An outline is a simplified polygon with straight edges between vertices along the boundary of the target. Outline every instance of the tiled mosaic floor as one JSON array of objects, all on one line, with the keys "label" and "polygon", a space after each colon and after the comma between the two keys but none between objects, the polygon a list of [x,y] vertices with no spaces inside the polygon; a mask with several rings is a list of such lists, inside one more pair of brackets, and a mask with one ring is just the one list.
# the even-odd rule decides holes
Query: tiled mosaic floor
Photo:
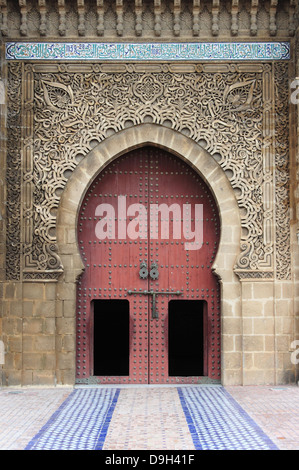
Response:
[{"label": "tiled mosaic floor", "polygon": [[275,445],[241,407],[237,403],[228,392],[221,387],[217,388],[183,388],[178,390],[182,404],[193,439],[196,450],[273,450],[278,448]]},{"label": "tiled mosaic floor", "polygon": [[0,450],[23,450],[34,435],[38,432],[70,394],[73,389],[64,387],[50,388],[16,388],[6,387],[0,389]]},{"label": "tiled mosaic floor", "polygon": [[225,388],[240,405],[266,432],[281,450],[299,450],[299,386],[294,385],[292,386],[262,386],[230,386]]},{"label": "tiled mosaic floor", "polygon": [[64,402],[41,430],[32,440],[28,445],[26,449],[47,450],[101,450],[103,445],[119,393],[119,389],[88,389],[86,390],[74,390],[71,394]]},{"label": "tiled mosaic floor", "polygon": [[275,445],[256,423],[240,406],[222,386],[212,387],[151,388],[97,388],[75,389],[66,399],[44,426],[28,444],[26,449],[44,449],[48,450],[63,449],[146,450],[179,450],[226,449],[239,450],[278,449]]}]

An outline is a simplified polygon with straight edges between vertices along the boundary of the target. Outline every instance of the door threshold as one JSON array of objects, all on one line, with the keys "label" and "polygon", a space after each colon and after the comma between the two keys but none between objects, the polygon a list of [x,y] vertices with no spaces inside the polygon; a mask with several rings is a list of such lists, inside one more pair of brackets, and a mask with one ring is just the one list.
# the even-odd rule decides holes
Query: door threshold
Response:
[{"label": "door threshold", "polygon": [[205,384],[203,383],[201,384],[75,384],[74,387],[75,389],[104,388],[130,389],[131,388],[170,388],[197,387],[195,388],[202,387],[200,388],[207,387],[222,387],[222,383],[209,383]]}]

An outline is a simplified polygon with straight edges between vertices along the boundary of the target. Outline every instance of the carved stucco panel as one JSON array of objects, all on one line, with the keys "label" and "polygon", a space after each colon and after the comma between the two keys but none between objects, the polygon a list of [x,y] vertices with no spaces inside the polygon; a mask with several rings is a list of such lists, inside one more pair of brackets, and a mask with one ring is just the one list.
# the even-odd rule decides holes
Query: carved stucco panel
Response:
[{"label": "carved stucco panel", "polygon": [[21,126],[21,95],[22,71],[23,67],[21,63],[14,63],[10,65],[8,77],[8,84],[7,127],[8,129],[6,147],[7,151],[6,170],[6,223],[7,227],[6,234],[6,270],[8,279],[14,280],[18,280],[20,276],[21,238],[21,139],[22,135]]},{"label": "carved stucco panel", "polygon": [[[125,65],[74,64],[68,65],[43,64],[35,65],[27,64],[24,68],[25,81],[23,127],[24,131],[23,148],[24,161],[23,190],[24,201],[23,226],[24,259],[23,274],[25,279],[48,279],[57,277],[62,269],[55,244],[56,209],[69,175],[93,147],[108,136],[129,126],[150,122],[169,127],[188,136],[203,146],[218,162],[227,174],[235,191],[241,212],[242,228],[241,257],[237,260],[236,271],[240,277],[272,277],[276,266],[278,278],[289,278],[289,235],[286,226],[288,219],[288,150],[287,146],[288,124],[286,107],[282,103],[285,97],[286,66],[265,64],[211,66],[189,64],[187,68],[164,64],[147,66],[135,64]],[[277,150],[275,142],[277,131],[284,150]],[[281,116],[278,122],[274,119],[278,108]],[[274,262],[274,244],[279,261]],[[276,185],[276,204],[272,197]],[[11,75],[16,66],[10,64]],[[274,160],[278,168],[274,174]]]}]

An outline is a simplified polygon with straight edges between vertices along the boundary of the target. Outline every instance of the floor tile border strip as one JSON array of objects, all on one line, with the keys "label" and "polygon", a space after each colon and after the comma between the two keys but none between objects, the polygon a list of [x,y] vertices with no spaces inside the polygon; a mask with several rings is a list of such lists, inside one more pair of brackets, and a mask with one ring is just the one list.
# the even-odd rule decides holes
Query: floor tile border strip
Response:
[{"label": "floor tile border strip", "polygon": [[120,392],[120,389],[117,389],[113,398],[112,402],[106,415],[105,421],[104,422],[98,439],[95,448],[95,450],[102,450],[104,445],[104,444],[107,434],[112,417],[118,400]]},{"label": "floor tile border strip", "polygon": [[[230,394],[224,387],[221,387],[222,391],[229,402],[235,407],[237,412],[243,415],[243,417],[247,419],[248,424],[252,426],[256,432],[265,442],[265,443],[269,448],[269,450],[280,450],[277,446],[262,429],[246,411],[242,407]],[[196,450],[203,450],[197,430],[192,416],[190,412],[189,407],[183,393],[183,389],[177,388],[178,392],[181,402],[182,407],[185,414],[190,433]]]},{"label": "floor tile border strip", "polygon": [[[71,393],[64,401],[59,407],[52,415],[45,424],[40,430],[31,440],[26,446],[24,450],[33,450],[38,442],[44,435],[52,427],[54,422],[59,418],[59,416],[69,404],[78,392],[75,388]],[[109,427],[118,399],[120,393],[120,389],[116,389],[111,403],[106,413],[105,419],[101,425],[100,431],[95,445],[94,450],[102,450],[107,434]]]},{"label": "floor tile border strip", "polygon": [[189,408],[186,401],[181,388],[177,388],[177,390],[180,400],[183,411],[185,415],[188,427],[196,450],[203,450],[197,433],[193,419],[189,411]]},{"label": "floor tile border strip", "polygon": [[38,441],[42,436],[49,428],[52,424],[54,420],[58,417],[61,412],[68,404],[73,398],[73,397],[76,393],[76,390],[73,390],[70,394],[59,407],[52,415],[45,424],[40,430],[31,440],[27,445],[24,450],[32,450]]},{"label": "floor tile border strip", "polygon": [[237,410],[245,416],[248,421],[256,430],[259,434],[264,439],[266,444],[269,445],[270,450],[280,450],[277,446],[265,432],[256,422],[242,407],[232,396],[224,387],[223,391],[229,401],[235,406]]}]

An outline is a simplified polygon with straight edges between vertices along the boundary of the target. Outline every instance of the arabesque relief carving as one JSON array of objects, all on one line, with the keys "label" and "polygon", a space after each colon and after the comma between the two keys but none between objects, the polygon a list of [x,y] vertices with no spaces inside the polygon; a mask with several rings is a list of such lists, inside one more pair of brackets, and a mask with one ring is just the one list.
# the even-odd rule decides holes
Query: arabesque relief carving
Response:
[{"label": "arabesque relief carving", "polygon": [[22,65],[19,63],[11,64],[10,71],[8,78],[8,87],[9,91],[8,98],[8,117],[7,124],[8,128],[7,139],[7,167],[6,174],[7,186],[6,199],[7,197],[6,212],[7,227],[6,234],[6,270],[8,279],[14,280],[18,280],[20,276],[21,238],[21,91]]},{"label": "arabesque relief carving", "polygon": [[[55,242],[56,212],[61,194],[71,173],[86,154],[98,143],[110,135],[128,127],[148,122],[170,127],[201,144],[218,162],[226,173],[235,191],[241,213],[242,227],[241,254],[234,268],[241,278],[274,278],[287,279],[290,275],[288,268],[290,255],[288,185],[289,175],[288,171],[287,64],[222,65],[221,69],[212,65],[189,64],[187,68],[173,64],[159,64],[102,65],[89,63],[84,65],[24,64],[23,75],[25,79],[23,130],[24,173],[23,178],[24,189],[23,238],[24,243],[23,264],[23,279],[56,279],[62,270]],[[22,78],[20,68],[15,64],[9,64],[9,75],[16,83]],[[7,265],[7,277],[12,278],[11,261]],[[14,253],[8,243],[8,256],[10,260]],[[16,87],[12,86],[10,101],[15,99],[13,94]],[[275,242],[277,263],[274,263],[274,246]],[[277,171],[273,172],[273,162],[277,163]],[[276,201],[271,197],[275,188]]]}]

